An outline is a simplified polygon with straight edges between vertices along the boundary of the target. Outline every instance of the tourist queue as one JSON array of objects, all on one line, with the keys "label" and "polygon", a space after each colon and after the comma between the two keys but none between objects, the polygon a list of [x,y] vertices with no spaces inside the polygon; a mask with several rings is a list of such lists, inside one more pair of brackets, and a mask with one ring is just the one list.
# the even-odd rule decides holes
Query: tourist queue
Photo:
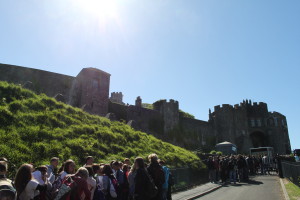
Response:
[{"label": "tourist queue", "polygon": [[150,165],[146,166],[143,158],[137,157],[132,165],[127,157],[124,162],[114,161],[108,164],[94,164],[94,160],[92,156],[88,156],[84,166],[80,167],[75,172],[76,164],[73,160],[67,160],[58,168],[60,162],[59,158],[55,157],[51,158],[50,165],[39,166],[35,168],[30,164],[24,164],[19,168],[13,181],[6,177],[9,162],[4,158],[0,158],[0,200],[92,200],[171,200],[171,190],[172,180],[169,168],[165,166],[165,162],[158,159],[157,154],[150,154],[148,157]]}]

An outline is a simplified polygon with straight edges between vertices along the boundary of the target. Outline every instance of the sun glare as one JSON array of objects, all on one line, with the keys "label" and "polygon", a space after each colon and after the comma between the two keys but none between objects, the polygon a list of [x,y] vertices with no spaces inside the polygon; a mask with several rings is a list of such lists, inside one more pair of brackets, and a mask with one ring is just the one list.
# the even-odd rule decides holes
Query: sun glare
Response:
[{"label": "sun glare", "polygon": [[76,1],[78,6],[80,6],[80,9],[89,14],[100,18],[116,18],[117,16],[117,9],[115,0],[74,0]]}]

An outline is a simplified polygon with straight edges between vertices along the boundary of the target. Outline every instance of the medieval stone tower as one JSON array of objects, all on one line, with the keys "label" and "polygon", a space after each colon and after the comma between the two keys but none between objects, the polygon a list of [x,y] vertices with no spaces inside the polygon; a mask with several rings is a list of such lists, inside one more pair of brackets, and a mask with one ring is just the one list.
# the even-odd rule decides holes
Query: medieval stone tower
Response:
[{"label": "medieval stone tower", "polygon": [[178,101],[175,101],[172,99],[171,98],[169,102],[165,101],[167,100],[162,100],[158,101],[153,104],[154,110],[159,111],[163,117],[164,121],[164,131],[165,133],[171,130],[177,126],[179,122],[179,106]]},{"label": "medieval stone tower", "polygon": [[290,153],[291,149],[288,133],[286,118],[284,115],[276,112],[269,112],[266,103],[253,103],[247,100],[234,106],[224,104],[222,106],[215,106],[214,112],[209,114],[209,122],[212,126],[216,140],[216,143],[226,141],[232,142],[237,145],[239,152],[249,152],[249,148],[267,146],[274,147],[274,151],[277,153],[284,154]]},{"label": "medieval stone tower", "polygon": [[108,113],[109,90],[110,78],[110,74],[98,69],[94,68],[83,68],[77,76],[73,82],[70,92],[70,105],[83,108],[86,111],[90,113],[99,115],[104,116]]}]

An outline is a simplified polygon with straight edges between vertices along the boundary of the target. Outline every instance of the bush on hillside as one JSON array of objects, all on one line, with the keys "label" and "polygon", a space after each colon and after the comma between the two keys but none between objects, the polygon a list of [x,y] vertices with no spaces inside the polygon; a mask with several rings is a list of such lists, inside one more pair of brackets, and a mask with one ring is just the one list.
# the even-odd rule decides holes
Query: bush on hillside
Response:
[{"label": "bush on hillside", "polygon": [[150,153],[156,153],[172,167],[190,167],[196,169],[202,169],[204,166],[200,159],[193,153],[187,150],[162,141],[151,135],[135,130],[121,122],[114,122],[102,117],[88,114],[80,109],[72,107],[57,101],[44,95],[38,95],[29,90],[20,87],[6,82],[0,82],[0,118],[0,156],[6,156],[15,166],[19,166],[23,163],[33,163],[37,165],[48,163],[50,158],[57,155],[61,160],[72,159],[78,164],[82,164],[87,155],[91,155],[95,157],[95,162],[106,162],[114,159],[123,160],[126,156],[132,160],[137,156],[142,156],[145,160]]}]

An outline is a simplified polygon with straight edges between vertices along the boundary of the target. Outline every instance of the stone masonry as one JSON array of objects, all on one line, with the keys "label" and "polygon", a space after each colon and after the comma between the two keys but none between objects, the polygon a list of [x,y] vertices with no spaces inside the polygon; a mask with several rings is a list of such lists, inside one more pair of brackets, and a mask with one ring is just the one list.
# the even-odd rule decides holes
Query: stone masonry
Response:
[{"label": "stone masonry", "polygon": [[81,108],[90,113],[108,117],[112,120],[117,120],[124,121],[135,129],[146,132],[171,143],[193,150],[197,149],[208,150],[213,149],[216,143],[227,141],[237,145],[239,153],[249,153],[249,148],[264,146],[269,146],[274,148],[275,153],[284,154],[290,153],[291,149],[286,118],[285,116],[277,112],[269,112],[266,103],[253,103],[247,100],[233,106],[228,104],[214,107],[214,111],[209,110],[209,120],[205,121],[194,119],[184,117],[179,111],[179,103],[174,100],[161,100],[153,103],[153,109],[149,109],[142,107],[142,99],[138,97],[134,105],[123,104],[123,93],[114,91],[109,99],[110,74],[95,68],[83,68],[79,74],[75,77],[35,69],[4,64],[0,64],[0,80],[22,85],[24,87],[32,90],[38,93],[44,93],[49,96],[73,106]]}]

